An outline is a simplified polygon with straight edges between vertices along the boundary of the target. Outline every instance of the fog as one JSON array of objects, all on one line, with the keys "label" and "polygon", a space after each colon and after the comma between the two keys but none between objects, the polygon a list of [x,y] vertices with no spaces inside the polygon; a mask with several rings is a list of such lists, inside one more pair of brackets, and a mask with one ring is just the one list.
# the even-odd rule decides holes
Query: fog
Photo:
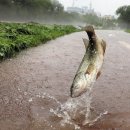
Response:
[{"label": "fog", "polygon": [[[88,7],[90,6],[90,2],[92,7],[96,12],[102,13],[100,14],[104,15],[116,15],[115,13],[117,9],[121,6],[126,5],[130,5],[130,0],[75,0],[74,5],[74,6],[79,7],[87,6]],[[66,8],[72,6],[73,0],[59,0],[59,2],[61,2],[65,7]]]},{"label": "fog", "polygon": [[[85,24],[90,24],[96,26],[94,27],[103,28],[107,29],[105,28],[114,29],[118,27],[116,26],[119,26],[116,19],[113,17],[108,17],[100,16],[95,10],[91,12],[91,10],[89,13],[85,13],[69,12],[66,11],[65,7],[67,7],[64,0],[58,0],[60,1],[54,0],[38,0],[40,1],[34,0],[33,1],[27,0],[11,0],[13,1],[5,0],[1,0],[0,3],[0,21],[15,22],[32,22],[50,24],[72,24],[78,26],[78,25],[83,26],[87,25]],[[104,3],[103,1],[101,5],[101,1],[103,0],[99,0],[97,6],[97,8],[100,3],[102,8],[102,6],[106,8],[103,4]],[[93,0],[92,3],[92,9],[97,2]],[[116,3],[117,1],[117,5],[122,3],[115,0],[112,1]],[[115,9],[112,4],[110,11],[111,10],[115,10]],[[78,6],[81,6],[85,1],[82,0],[80,5]],[[122,27],[126,27],[127,26],[125,22]],[[88,4],[86,3],[86,5],[90,6],[89,5],[90,1],[89,0]],[[105,9],[101,9],[101,11],[102,13]],[[79,1],[77,0],[76,2],[78,3]],[[67,2],[69,3],[73,2],[71,1],[72,2]]]}]

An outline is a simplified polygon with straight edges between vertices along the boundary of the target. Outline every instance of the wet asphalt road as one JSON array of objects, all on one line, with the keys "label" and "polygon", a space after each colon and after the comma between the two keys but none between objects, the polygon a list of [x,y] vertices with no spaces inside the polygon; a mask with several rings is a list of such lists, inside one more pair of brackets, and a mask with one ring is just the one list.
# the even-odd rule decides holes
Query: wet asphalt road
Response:
[{"label": "wet asphalt road", "polygon": [[[22,52],[14,58],[3,61],[0,65],[0,130],[51,130],[51,127],[46,129],[44,120],[42,122],[43,116],[45,119],[48,114],[44,108],[48,109],[56,107],[54,101],[50,102],[43,101],[41,97],[46,93],[54,97],[61,102],[65,102],[69,96],[69,92],[72,80],[81,61],[84,54],[85,50],[82,40],[83,38],[88,36],[84,32],[79,32],[59,38],[55,40],[51,41],[46,44],[33,48],[26,50]],[[126,33],[122,31],[103,31],[97,31],[97,34],[102,37],[107,43],[107,48],[103,67],[102,74],[98,80],[94,85],[93,94],[92,106],[98,111],[102,111],[107,110],[109,114],[100,121],[95,124],[90,130],[107,129],[112,130],[116,129],[123,130],[130,130],[130,34]],[[89,128],[85,128],[85,130],[89,130]],[[42,112],[42,108],[44,109]],[[40,123],[36,123],[40,121]]]}]

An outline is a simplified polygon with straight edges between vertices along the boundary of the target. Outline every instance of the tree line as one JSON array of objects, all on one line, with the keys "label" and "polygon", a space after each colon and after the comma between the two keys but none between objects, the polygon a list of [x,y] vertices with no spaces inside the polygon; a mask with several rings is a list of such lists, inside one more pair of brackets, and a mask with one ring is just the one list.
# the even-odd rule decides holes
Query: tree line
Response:
[{"label": "tree line", "polygon": [[130,28],[130,5],[127,5],[119,7],[116,11],[116,13],[118,16],[118,20],[119,24],[121,27]]},{"label": "tree line", "polygon": [[76,13],[69,13],[64,10],[64,6],[57,0],[0,0],[0,18],[1,22],[3,20],[11,21],[13,20],[20,21],[24,21],[45,22],[50,23],[48,22],[61,23],[90,23],[94,25],[99,26],[102,24],[102,21],[100,17],[99,17],[95,14],[87,14],[83,15]]},{"label": "tree line", "polygon": [[61,23],[66,24],[64,23],[71,24],[86,24],[91,24],[97,26],[104,26],[102,27],[107,28],[113,26],[114,26],[113,21],[114,20],[107,20],[99,16],[95,13],[82,14],[76,13],[69,13],[64,10],[64,6],[57,0],[0,0],[0,21],[22,21],[24,22],[29,21],[47,23]]},{"label": "tree line", "polygon": [[56,15],[57,14],[63,12],[64,8],[57,0],[0,0],[0,17],[1,21],[3,19],[17,19],[15,20],[19,19],[22,20],[20,19],[26,20],[26,19],[30,20],[41,19],[41,17],[43,18],[45,16]]}]

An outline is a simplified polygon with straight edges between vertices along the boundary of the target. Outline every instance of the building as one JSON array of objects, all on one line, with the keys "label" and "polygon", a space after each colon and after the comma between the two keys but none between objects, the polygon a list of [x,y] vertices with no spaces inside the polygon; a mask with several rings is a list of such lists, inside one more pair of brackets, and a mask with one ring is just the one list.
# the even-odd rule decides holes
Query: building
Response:
[{"label": "building", "polygon": [[104,15],[104,17],[103,18],[107,20],[113,20],[114,18],[114,16],[112,15]]},{"label": "building", "polygon": [[[72,7],[69,7],[67,8],[67,12],[69,12],[69,13],[73,13],[74,11],[75,13],[79,13],[79,14],[95,14],[95,12],[94,9],[92,8],[92,3],[90,2],[89,7],[86,6],[84,6],[80,8],[80,7],[76,7],[74,6],[74,3],[72,4]],[[73,1],[74,2],[74,1]]]},{"label": "building", "polygon": [[81,8],[79,7],[68,7],[67,10],[68,13],[73,13],[76,12],[74,13],[85,14],[95,14],[94,9],[90,9],[86,6],[85,6]]},{"label": "building", "polygon": [[89,10],[87,6],[83,6],[85,7],[82,7],[82,14],[84,14],[88,13],[88,9]]},{"label": "building", "polygon": [[75,13],[73,12],[77,13],[81,13],[80,14],[82,13],[82,9],[78,7],[68,7],[67,10],[68,13]]}]

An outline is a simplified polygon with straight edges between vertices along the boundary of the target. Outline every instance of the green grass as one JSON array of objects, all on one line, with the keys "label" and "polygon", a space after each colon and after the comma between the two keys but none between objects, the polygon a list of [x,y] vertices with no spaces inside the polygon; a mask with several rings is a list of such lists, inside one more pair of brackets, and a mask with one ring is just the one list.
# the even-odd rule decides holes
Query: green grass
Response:
[{"label": "green grass", "polygon": [[22,50],[27,48],[36,46],[42,43],[44,43],[48,41],[64,35],[69,34],[73,32],[79,31],[76,28],[70,25],[43,25],[35,23],[0,23],[0,60],[2,60],[6,58],[9,58],[15,55]]},{"label": "green grass", "polygon": [[129,33],[130,33],[130,29],[129,29],[127,30],[125,31]]}]

